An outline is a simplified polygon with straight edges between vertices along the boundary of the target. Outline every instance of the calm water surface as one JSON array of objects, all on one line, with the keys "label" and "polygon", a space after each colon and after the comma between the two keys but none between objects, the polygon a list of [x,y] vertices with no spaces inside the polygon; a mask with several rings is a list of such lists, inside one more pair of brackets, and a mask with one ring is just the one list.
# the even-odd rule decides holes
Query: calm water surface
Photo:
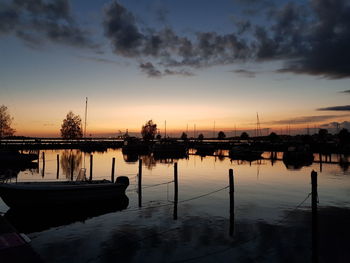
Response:
[{"label": "calm water surface", "polygon": [[[121,211],[105,211],[73,217],[72,215],[38,216],[32,214],[22,215],[19,226],[32,240],[32,247],[48,262],[232,262],[312,262],[312,251],[317,252],[319,262],[350,262],[350,254],[346,246],[347,240],[350,233],[350,174],[347,169],[336,164],[315,163],[297,170],[287,169],[282,161],[261,160],[252,162],[232,161],[228,158],[191,156],[187,159],[178,159],[179,201],[177,208],[178,219],[174,220],[174,207],[173,160],[156,161],[148,156],[143,156],[142,199],[142,208],[138,207],[137,177],[138,163],[123,155],[121,150],[109,150],[103,153],[94,153],[93,178],[98,179],[110,179],[112,158],[116,157],[116,176],[124,175],[129,177],[130,183],[126,194],[129,200],[127,208]],[[46,181],[57,180],[57,170],[56,155],[60,155],[59,180],[70,179],[71,169],[68,159],[74,155],[74,178],[81,174],[85,166],[88,176],[90,155],[74,150],[46,150],[45,155],[45,167],[41,158],[38,167],[16,172],[18,181]],[[310,202],[308,196],[311,191],[310,174],[312,170],[318,171],[319,213],[319,238],[317,246],[312,246]],[[231,167],[234,171],[235,197],[234,218],[230,218],[230,210],[228,180],[228,171]],[[0,200],[0,210],[5,213],[9,208]],[[331,160],[336,160],[338,156],[333,156]],[[230,235],[230,226],[234,233]]]}]

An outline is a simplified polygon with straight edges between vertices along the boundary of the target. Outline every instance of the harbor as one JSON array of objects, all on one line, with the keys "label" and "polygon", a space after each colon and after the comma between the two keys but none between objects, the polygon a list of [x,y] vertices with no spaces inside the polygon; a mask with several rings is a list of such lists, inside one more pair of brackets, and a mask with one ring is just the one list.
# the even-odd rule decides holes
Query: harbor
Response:
[{"label": "harbor", "polygon": [[[21,232],[25,233],[31,240],[30,246],[47,262],[111,262],[117,259],[127,262],[140,262],[146,255],[154,262],[210,262],[214,259],[224,261],[229,256],[238,260],[282,260],[289,259],[293,262],[303,259],[311,262],[313,252],[318,251],[319,262],[327,262],[327,257],[338,255],[341,263],[350,258],[342,238],[350,231],[345,222],[349,217],[350,205],[347,192],[350,182],[347,170],[335,163],[324,163],[321,172],[319,162],[296,169],[288,169],[281,159],[271,162],[269,152],[263,153],[263,159],[250,162],[233,160],[228,157],[191,155],[186,158],[156,160],[150,155],[143,155],[135,161],[128,162],[121,149],[110,149],[104,152],[85,153],[79,150],[42,150],[38,162],[38,168],[21,171],[6,182],[29,182],[76,181],[82,169],[86,169],[87,178],[91,175],[93,180],[112,180],[113,157],[115,161],[113,177],[126,176],[131,182],[126,191],[127,201],[114,208],[108,205],[104,208],[65,213],[58,212],[53,214],[35,210],[24,212],[11,211],[5,203],[0,203],[1,213]],[[312,223],[311,171],[316,171],[318,175],[318,236],[315,248],[315,230]],[[72,170],[70,160],[63,156],[74,156],[75,161]],[[60,156],[59,169],[57,169],[57,156]],[[233,176],[230,183],[230,168]],[[279,246],[279,251],[270,248]],[[92,174],[90,163],[93,159]],[[336,156],[332,156],[332,160],[336,161]],[[327,246],[327,251],[320,248]],[[234,185],[230,192],[231,182]]]}]

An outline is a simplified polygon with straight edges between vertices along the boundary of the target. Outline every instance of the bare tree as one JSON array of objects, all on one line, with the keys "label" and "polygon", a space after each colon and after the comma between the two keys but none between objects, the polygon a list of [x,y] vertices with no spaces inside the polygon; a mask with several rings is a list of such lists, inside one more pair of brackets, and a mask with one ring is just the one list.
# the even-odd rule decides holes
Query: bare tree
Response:
[{"label": "bare tree", "polygon": [[82,121],[79,115],[75,115],[72,111],[69,111],[62,123],[60,131],[61,133],[61,137],[65,139],[77,139],[82,137],[83,136],[82,129]]},{"label": "bare tree", "polygon": [[146,122],[145,125],[142,126],[141,133],[144,140],[152,140],[154,139],[157,132],[157,124],[156,124],[152,122],[154,121],[150,120]]},{"label": "bare tree", "polygon": [[13,119],[10,114],[9,115],[8,109],[5,105],[1,105],[0,108],[0,139],[7,136],[12,136],[15,132],[15,131],[11,126]]}]

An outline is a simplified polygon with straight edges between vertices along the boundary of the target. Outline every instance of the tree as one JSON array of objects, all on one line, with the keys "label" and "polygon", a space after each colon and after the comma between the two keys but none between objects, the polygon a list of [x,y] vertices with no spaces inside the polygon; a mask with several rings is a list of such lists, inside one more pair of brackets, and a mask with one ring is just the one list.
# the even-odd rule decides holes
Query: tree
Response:
[{"label": "tree", "polygon": [[202,141],[204,139],[204,135],[202,133],[198,135],[198,140]]},{"label": "tree", "polygon": [[152,122],[154,121],[150,120],[146,122],[144,126],[143,124],[141,131],[141,134],[144,140],[149,141],[147,140],[152,140],[154,139],[157,132],[157,124],[156,124]]},{"label": "tree", "polygon": [[221,130],[218,134],[218,139],[221,140],[226,138],[226,134],[222,131]]},{"label": "tree", "polygon": [[241,137],[240,135],[240,139],[244,140],[248,140],[249,138],[249,136],[247,132],[242,132]]},{"label": "tree", "polygon": [[279,140],[279,136],[274,132],[271,132],[268,136],[269,141],[271,142],[275,142]]},{"label": "tree", "polygon": [[341,144],[347,144],[350,140],[350,134],[348,130],[344,128],[338,133],[338,137]]},{"label": "tree", "polygon": [[7,136],[12,136],[15,132],[15,131],[11,126],[13,119],[10,114],[9,115],[8,109],[5,105],[1,105],[0,108],[0,139]]},{"label": "tree", "polygon": [[183,132],[180,138],[182,138],[180,139],[186,141],[188,138],[187,134],[184,132]]},{"label": "tree", "polygon": [[62,123],[60,131],[61,133],[61,137],[65,139],[77,139],[82,137],[83,136],[82,129],[82,123],[81,119],[79,115],[75,115],[72,111],[69,111]]}]

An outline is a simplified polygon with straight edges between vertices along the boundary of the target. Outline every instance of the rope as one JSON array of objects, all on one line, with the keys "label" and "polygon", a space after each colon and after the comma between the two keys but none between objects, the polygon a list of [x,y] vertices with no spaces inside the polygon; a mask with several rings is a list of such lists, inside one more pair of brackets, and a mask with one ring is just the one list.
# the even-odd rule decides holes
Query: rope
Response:
[{"label": "rope", "polygon": [[181,203],[190,201],[204,197],[215,193],[223,190],[229,188],[229,186],[224,186],[226,187],[221,188],[205,194],[202,194],[202,195],[187,199],[179,201],[178,203]]}]

